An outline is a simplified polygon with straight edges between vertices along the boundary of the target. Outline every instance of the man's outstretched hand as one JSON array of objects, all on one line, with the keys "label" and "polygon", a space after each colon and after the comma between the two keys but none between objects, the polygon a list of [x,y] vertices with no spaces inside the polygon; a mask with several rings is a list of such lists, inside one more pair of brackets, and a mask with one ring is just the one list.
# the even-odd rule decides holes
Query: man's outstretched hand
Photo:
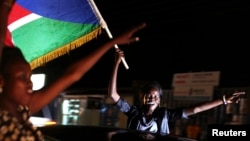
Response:
[{"label": "man's outstretched hand", "polygon": [[226,100],[227,100],[227,103],[239,103],[241,99],[242,96],[246,94],[245,92],[237,92],[233,93],[230,97],[229,95]]}]

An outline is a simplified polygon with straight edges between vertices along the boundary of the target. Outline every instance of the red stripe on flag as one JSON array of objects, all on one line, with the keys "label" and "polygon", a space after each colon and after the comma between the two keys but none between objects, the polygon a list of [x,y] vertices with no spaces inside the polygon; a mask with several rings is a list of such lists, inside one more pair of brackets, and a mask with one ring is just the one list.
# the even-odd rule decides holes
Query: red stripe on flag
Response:
[{"label": "red stripe on flag", "polygon": [[[8,25],[19,19],[32,13],[32,12],[29,11],[25,9],[16,3],[13,5],[11,12],[10,10],[10,15],[12,16],[9,16],[8,23]],[[19,12],[17,12],[13,11],[15,10]]]},{"label": "red stripe on flag", "polygon": [[11,34],[9,30],[8,29],[6,33],[5,42],[4,40],[5,45],[10,46],[14,46],[13,41],[12,43],[12,38]]},{"label": "red stripe on flag", "polygon": [[[12,8],[12,9],[9,14],[13,16],[9,16],[8,21],[8,25],[9,25],[14,22],[23,17],[28,15],[32,13],[32,12],[29,11],[25,9],[21,6],[19,4],[15,3]],[[14,46],[13,42],[12,41],[12,36],[9,30],[7,30],[6,35],[5,42],[4,40],[5,45],[10,46]],[[17,11],[19,12],[16,12]]]}]

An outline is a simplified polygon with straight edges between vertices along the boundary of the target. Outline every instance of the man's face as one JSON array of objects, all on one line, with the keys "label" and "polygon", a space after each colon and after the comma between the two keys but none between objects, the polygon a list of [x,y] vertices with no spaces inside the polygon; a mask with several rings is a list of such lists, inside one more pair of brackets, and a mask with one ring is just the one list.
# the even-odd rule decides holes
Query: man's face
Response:
[{"label": "man's face", "polygon": [[146,105],[156,107],[160,105],[160,94],[158,90],[156,89],[151,89],[148,94],[147,92],[144,96],[144,105]]}]

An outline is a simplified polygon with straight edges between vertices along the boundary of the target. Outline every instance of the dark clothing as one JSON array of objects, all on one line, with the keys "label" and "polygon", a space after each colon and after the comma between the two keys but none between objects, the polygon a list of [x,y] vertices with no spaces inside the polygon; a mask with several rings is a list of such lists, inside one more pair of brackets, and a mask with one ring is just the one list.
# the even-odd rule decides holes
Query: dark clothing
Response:
[{"label": "dark clothing", "polygon": [[[173,122],[179,119],[184,119],[188,117],[183,113],[183,108],[173,109],[169,109],[165,107],[158,107],[154,112],[152,116],[153,116],[151,121],[147,122],[146,121],[145,119],[143,107],[139,108],[136,106],[130,106],[128,102],[121,98],[120,98],[116,104],[115,104],[120,110],[122,112],[128,117],[127,126],[130,129],[134,129],[144,131],[149,131],[162,134],[164,135],[170,133],[170,129],[169,124],[171,122]],[[148,129],[147,127],[148,125]]]}]

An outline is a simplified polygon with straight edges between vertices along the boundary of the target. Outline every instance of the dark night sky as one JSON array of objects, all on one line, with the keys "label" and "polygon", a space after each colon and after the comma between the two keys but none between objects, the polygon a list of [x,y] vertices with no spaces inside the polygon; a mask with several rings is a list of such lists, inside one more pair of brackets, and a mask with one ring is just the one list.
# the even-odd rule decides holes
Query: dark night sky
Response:
[{"label": "dark night sky", "polygon": [[[164,88],[170,88],[173,74],[178,73],[206,71],[221,71],[220,87],[241,87],[250,86],[249,61],[249,54],[250,24],[249,20],[250,6],[247,1],[235,0],[214,1],[194,0],[189,1],[183,0],[160,0],[150,1],[128,0],[124,1],[110,0],[96,0],[95,2],[108,25],[111,32],[114,36],[132,26],[145,21],[148,25],[145,29],[136,34],[141,38],[140,42],[131,44],[127,46],[120,46],[124,51],[127,62],[130,68],[127,70],[121,65],[118,76],[118,87],[128,87],[132,85],[133,80],[157,80],[162,84]],[[59,58],[33,71],[44,72],[48,73],[48,81],[51,81],[59,75],[64,68],[75,60],[84,55],[109,39],[104,31],[98,38],[73,51],[69,54]],[[107,87],[114,59],[114,53],[111,49],[81,80],[73,85],[72,88],[101,87]]]}]

